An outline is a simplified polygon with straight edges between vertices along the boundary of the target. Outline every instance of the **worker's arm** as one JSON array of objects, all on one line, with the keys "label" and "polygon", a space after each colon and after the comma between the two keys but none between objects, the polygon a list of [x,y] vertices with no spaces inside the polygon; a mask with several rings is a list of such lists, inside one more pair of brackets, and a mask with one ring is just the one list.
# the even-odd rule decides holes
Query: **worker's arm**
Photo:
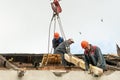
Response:
[{"label": "worker's arm", "polygon": [[102,64],[103,60],[103,56],[101,51],[99,47],[97,47],[96,50],[96,52],[95,52],[98,58],[97,66],[100,67]]},{"label": "worker's arm", "polygon": [[87,56],[85,55],[84,55],[85,67],[86,69],[84,70],[88,71],[89,67],[89,61]]}]

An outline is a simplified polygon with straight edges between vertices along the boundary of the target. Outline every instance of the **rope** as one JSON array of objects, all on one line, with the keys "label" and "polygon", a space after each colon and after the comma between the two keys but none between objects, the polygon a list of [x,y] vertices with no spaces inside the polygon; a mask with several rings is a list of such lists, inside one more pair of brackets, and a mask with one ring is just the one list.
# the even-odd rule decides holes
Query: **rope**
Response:
[{"label": "rope", "polygon": [[50,41],[50,35],[51,31],[50,33],[51,27],[51,25],[55,15],[53,13],[53,15],[50,22],[49,28],[48,39],[48,53],[49,53]]},{"label": "rope", "polygon": [[[63,30],[62,25],[60,18],[58,14],[53,13],[53,15],[50,22],[49,29],[48,42],[48,52],[49,54],[50,43],[50,39],[51,27],[53,19],[54,19],[54,32],[55,34],[56,26],[56,17],[57,15],[57,19],[59,26],[61,34],[64,40],[66,40],[65,34]],[[52,53],[52,48],[51,51]]]},{"label": "rope", "polygon": [[[55,34],[56,26],[56,16],[54,16],[54,32]],[[54,15],[56,15],[55,13]]]},{"label": "rope", "polygon": [[61,20],[59,16],[60,15],[57,15],[57,19],[59,24],[61,34],[63,37],[65,41],[66,39],[65,34],[63,30]]},{"label": "rope", "polygon": [[[56,14],[54,12],[53,15],[54,15],[54,30],[53,33],[55,33],[55,30],[56,30]],[[50,53],[52,53],[53,49],[52,47]],[[54,35],[54,34],[53,35]]]},{"label": "rope", "polygon": [[[50,37],[51,29],[51,27],[53,19],[54,19],[54,32],[55,34],[56,26],[56,19],[57,19],[59,26],[61,34],[64,40],[66,40],[66,38],[63,30],[61,21],[59,15],[59,13],[53,11],[53,15],[50,22],[49,29],[48,42],[48,52],[49,54],[50,43],[50,39],[51,35]],[[52,48],[51,51],[52,53]]]}]

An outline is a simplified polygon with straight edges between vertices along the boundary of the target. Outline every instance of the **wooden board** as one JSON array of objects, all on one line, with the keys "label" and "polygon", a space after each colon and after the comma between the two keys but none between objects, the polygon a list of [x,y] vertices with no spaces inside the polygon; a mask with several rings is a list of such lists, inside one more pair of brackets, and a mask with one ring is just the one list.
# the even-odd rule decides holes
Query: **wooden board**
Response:
[{"label": "wooden board", "polygon": [[[79,67],[80,67],[85,70],[85,62],[83,60],[76,57],[72,55],[64,54],[64,56],[67,61],[72,63]],[[98,75],[99,76],[103,74],[103,69],[97,67],[92,65],[90,65],[90,72],[94,74],[94,75]]]},{"label": "wooden board", "polygon": [[75,64],[75,65],[80,67],[85,70],[85,64],[84,66],[85,62],[83,60],[71,55],[65,54],[65,56],[64,54],[65,58],[67,61],[72,63]]}]

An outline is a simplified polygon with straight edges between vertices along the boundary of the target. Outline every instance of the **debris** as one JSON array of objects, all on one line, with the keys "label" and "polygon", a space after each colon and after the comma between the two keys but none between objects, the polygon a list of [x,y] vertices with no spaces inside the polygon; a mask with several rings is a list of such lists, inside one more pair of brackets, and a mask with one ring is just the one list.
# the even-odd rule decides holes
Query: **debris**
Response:
[{"label": "debris", "polygon": [[23,77],[25,72],[26,72],[26,68],[22,68],[18,70],[18,77]]},{"label": "debris", "polygon": [[5,58],[1,55],[0,56],[0,60],[1,58],[4,62],[4,67],[11,68],[15,70],[18,70],[19,68],[11,63]]},{"label": "debris", "polygon": [[42,66],[49,65],[61,64],[61,55],[59,54],[44,54],[43,57],[41,64]]}]

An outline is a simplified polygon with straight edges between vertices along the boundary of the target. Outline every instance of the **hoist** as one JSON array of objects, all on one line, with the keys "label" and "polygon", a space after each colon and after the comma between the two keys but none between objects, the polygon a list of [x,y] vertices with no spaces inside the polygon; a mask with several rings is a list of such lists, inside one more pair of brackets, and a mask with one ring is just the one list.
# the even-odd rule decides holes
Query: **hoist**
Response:
[{"label": "hoist", "polygon": [[[52,25],[52,21],[54,24],[54,28],[53,26],[54,32],[52,33],[55,33],[56,29],[56,21],[58,21],[58,23],[61,35],[65,41],[66,39],[63,29],[61,21],[59,14],[60,13],[62,12],[62,9],[59,3],[60,0],[53,0],[53,2],[51,2],[51,7],[53,11],[53,14],[49,25],[49,29],[48,42],[48,53],[50,53],[49,49],[50,47],[50,40],[51,42],[50,37]],[[52,52],[52,49],[51,50]]]}]

